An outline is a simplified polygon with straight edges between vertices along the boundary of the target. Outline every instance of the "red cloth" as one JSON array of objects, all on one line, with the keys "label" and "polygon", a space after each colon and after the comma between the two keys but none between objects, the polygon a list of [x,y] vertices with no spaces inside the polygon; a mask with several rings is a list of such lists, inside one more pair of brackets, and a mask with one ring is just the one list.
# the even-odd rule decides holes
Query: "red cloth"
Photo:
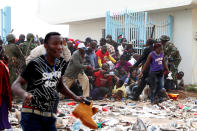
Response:
[{"label": "red cloth", "polygon": [[167,69],[166,72],[165,70],[163,74],[165,75],[169,74],[168,73]]},{"label": "red cloth", "polygon": [[75,102],[69,102],[71,103],[67,103],[67,105],[72,105],[72,106],[76,105]]},{"label": "red cloth", "polygon": [[79,40],[75,40],[75,44],[74,48],[78,49],[78,45],[80,44]]},{"label": "red cloth", "polygon": [[110,109],[107,107],[103,107],[102,110],[104,111],[108,111]]},{"label": "red cloth", "polygon": [[102,64],[107,62],[108,61],[109,53],[107,50],[104,55],[101,51],[101,49],[97,51],[96,54],[97,58],[99,59],[100,57],[101,61]]},{"label": "red cloth", "polygon": [[180,104],[178,104],[179,109],[183,109],[184,107],[184,105]]},{"label": "red cloth", "polygon": [[70,41],[74,42],[74,39],[69,38],[68,41]]},{"label": "red cloth", "polygon": [[[112,77],[104,78],[103,73],[102,75],[101,71],[98,71],[94,73],[94,75],[96,78],[95,82],[94,83],[95,86],[98,87],[103,87],[110,86],[112,83]],[[107,82],[104,82],[105,81]]]},{"label": "red cloth", "polygon": [[19,40],[20,39],[15,39],[15,43],[17,43]]},{"label": "red cloth", "polygon": [[3,98],[5,99],[7,103],[10,110],[11,110],[12,106],[11,100],[12,101],[11,93],[11,89],[9,77],[9,71],[8,67],[4,64],[2,60],[0,60],[0,106],[1,106]]},{"label": "red cloth", "polygon": [[75,49],[78,49],[78,45],[80,44],[79,40],[75,40],[70,38],[67,40],[74,42],[75,45],[74,46]]},{"label": "red cloth", "polygon": [[95,83],[94,81],[94,85],[97,87],[100,87],[101,85],[101,84],[100,80],[105,78],[104,77],[101,73],[102,72],[98,71],[94,73],[94,75],[96,78]]}]

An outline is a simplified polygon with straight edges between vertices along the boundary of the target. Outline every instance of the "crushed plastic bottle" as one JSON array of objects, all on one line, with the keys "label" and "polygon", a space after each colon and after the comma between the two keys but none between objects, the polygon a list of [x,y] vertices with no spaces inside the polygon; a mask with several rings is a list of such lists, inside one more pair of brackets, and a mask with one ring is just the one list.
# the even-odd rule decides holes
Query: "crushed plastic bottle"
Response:
[{"label": "crushed plastic bottle", "polygon": [[136,104],[130,103],[126,104],[130,106],[134,106]]},{"label": "crushed plastic bottle", "polygon": [[81,121],[79,119],[75,121],[71,128],[72,130],[76,131],[80,130],[80,129],[82,125]]},{"label": "crushed plastic bottle", "polygon": [[132,130],[146,131],[147,130],[146,126],[142,120],[138,118],[137,119],[137,120],[135,124],[133,125]]}]

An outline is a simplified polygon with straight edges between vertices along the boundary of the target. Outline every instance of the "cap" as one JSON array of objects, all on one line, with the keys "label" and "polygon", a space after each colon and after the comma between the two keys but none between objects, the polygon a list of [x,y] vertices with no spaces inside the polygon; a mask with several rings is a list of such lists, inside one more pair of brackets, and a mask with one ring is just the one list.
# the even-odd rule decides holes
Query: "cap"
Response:
[{"label": "cap", "polygon": [[80,43],[78,46],[78,48],[82,48],[81,49],[85,48],[85,47],[84,43]]}]

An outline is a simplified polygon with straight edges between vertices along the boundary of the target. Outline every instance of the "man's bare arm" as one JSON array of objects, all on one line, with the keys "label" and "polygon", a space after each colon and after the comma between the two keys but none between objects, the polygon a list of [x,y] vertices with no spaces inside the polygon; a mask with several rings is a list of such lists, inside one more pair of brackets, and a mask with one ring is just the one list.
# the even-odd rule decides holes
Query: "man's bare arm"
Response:
[{"label": "man's bare arm", "polygon": [[21,87],[27,83],[25,79],[20,76],[14,81],[14,84],[13,82],[11,89],[12,87],[12,93],[13,91],[14,95],[16,95],[22,98],[23,100],[24,98],[24,105],[28,105],[32,99],[33,96],[29,93],[25,91],[25,90]]},{"label": "man's bare arm", "polygon": [[59,82],[59,84],[57,88],[59,92],[65,96],[68,96],[76,101],[80,102],[84,102],[82,100],[82,98],[79,98],[81,97],[75,95],[68,87],[63,84],[63,79],[62,76]]},{"label": "man's bare arm", "polygon": [[14,84],[13,82],[11,89],[12,87],[12,93],[13,91],[14,95],[16,95],[24,99],[25,97],[25,95],[26,91],[21,87],[26,84],[26,80],[24,79],[20,76],[14,81]]}]

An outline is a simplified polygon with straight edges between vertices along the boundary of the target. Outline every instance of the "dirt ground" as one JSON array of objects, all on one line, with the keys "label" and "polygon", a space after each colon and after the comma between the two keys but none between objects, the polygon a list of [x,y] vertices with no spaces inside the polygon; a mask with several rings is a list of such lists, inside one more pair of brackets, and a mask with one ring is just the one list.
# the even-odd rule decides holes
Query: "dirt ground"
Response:
[{"label": "dirt ground", "polygon": [[[197,106],[194,101],[196,100],[197,94],[197,93],[188,92],[184,91],[172,91],[169,93],[174,93],[179,94],[179,98],[176,100],[169,100],[158,105],[151,105],[149,100],[145,101],[135,101],[129,100],[117,101],[105,100],[97,101],[93,101],[94,106],[98,108],[100,110],[99,111],[94,118],[95,122],[102,121],[113,119],[118,119],[119,123],[113,127],[117,127],[119,125],[124,125],[125,127],[125,123],[129,123],[134,125],[136,122],[137,118],[141,119],[144,122],[147,127],[153,126],[158,127],[158,131],[159,131],[159,127],[160,128],[164,130],[183,131],[196,131],[197,129],[197,110],[193,110],[194,107],[196,109]],[[179,104],[183,104],[185,108],[181,109],[179,108]],[[104,112],[101,108],[105,108],[109,109],[108,111]],[[108,128],[103,127],[105,128],[101,128],[101,130],[108,130]],[[178,129],[176,129],[172,127],[176,127]],[[151,130],[149,131],[153,131],[155,130]]]},{"label": "dirt ground", "polygon": [[180,95],[179,98],[180,99],[185,99],[187,97],[192,97],[197,98],[197,93],[195,92],[191,92],[180,90],[175,90],[173,91],[168,92],[171,93],[176,93]]},{"label": "dirt ground", "polygon": [[[138,118],[143,121],[146,126],[148,130],[146,131],[158,131],[162,130],[185,131],[197,131],[197,104],[194,103],[197,98],[197,93],[182,91],[172,91],[169,93],[174,93],[179,94],[178,100],[169,100],[162,103],[158,105],[151,105],[149,100],[141,101],[133,101],[128,99],[119,101],[107,100],[107,99],[99,101],[93,101],[93,106],[98,108],[98,112],[91,118],[97,123],[102,122],[107,125],[105,125],[99,130],[103,131],[107,130],[108,131],[115,131],[113,130],[121,131],[132,130],[136,122]],[[73,126],[77,120],[71,115],[73,111],[78,104],[72,105],[67,104],[73,102],[73,100],[61,100],[58,107],[58,114],[65,114],[61,117],[57,117],[58,120],[57,125],[59,124],[58,129],[62,131],[70,130],[74,130]],[[16,127],[18,127],[17,131],[21,130],[20,126],[14,122],[13,130],[15,131]],[[90,130],[82,125],[79,127],[85,131]],[[21,108],[22,104],[14,104],[14,107],[17,106]],[[181,110],[179,106],[180,104],[185,107]],[[10,117],[16,117],[13,112]],[[152,127],[157,128],[157,130],[153,130]],[[107,108],[107,111],[104,111],[103,108]],[[116,130],[120,125],[120,130]],[[107,124],[103,122],[108,121]]]}]

